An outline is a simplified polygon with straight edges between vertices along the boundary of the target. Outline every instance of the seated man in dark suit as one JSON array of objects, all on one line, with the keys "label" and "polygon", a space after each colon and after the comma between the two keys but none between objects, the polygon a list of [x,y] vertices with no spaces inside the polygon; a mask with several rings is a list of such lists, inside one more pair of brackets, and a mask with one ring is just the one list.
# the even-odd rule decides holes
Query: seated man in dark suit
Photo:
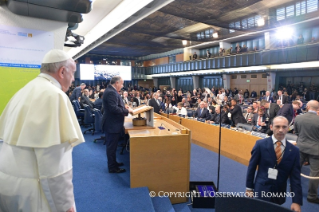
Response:
[{"label": "seated man in dark suit", "polygon": [[245,118],[245,120],[246,120],[248,124],[252,124],[252,121],[254,116],[252,106],[248,106],[250,107],[247,107],[247,113],[245,113],[243,114]]},{"label": "seated man in dark suit", "polygon": [[135,95],[134,99],[133,97],[133,102],[135,102],[137,107],[140,106],[141,103],[140,94],[138,91]]},{"label": "seated man in dark suit", "polygon": [[85,104],[89,105],[92,110],[94,107],[93,102],[91,102],[91,101],[88,96],[89,96],[89,92],[88,89],[84,89],[84,92],[82,96],[81,97],[80,103],[83,108],[84,103]]},{"label": "seated man in dark suit", "polygon": [[99,98],[95,100],[94,104],[94,108],[99,109],[101,111],[102,106],[103,102],[103,92],[100,92],[99,94]]},{"label": "seated man in dark suit", "polygon": [[226,113],[225,112],[220,110],[220,105],[217,105],[215,108],[215,112],[212,116],[209,123],[214,123],[219,124],[221,119],[221,123],[224,124],[229,124],[230,122],[228,118]]},{"label": "seated man in dark suit", "polygon": [[273,134],[272,133],[272,131],[270,129],[270,125],[271,123],[275,116],[276,118],[278,111],[279,113],[280,108],[278,104],[276,103],[271,103],[265,100],[263,100],[260,102],[260,106],[263,108],[265,108],[265,112],[266,116],[268,119],[267,127],[268,129],[266,133],[269,135]]},{"label": "seated man in dark suit", "polygon": [[266,114],[265,116],[264,111],[263,109],[259,109],[258,112],[258,114],[254,114],[253,120],[252,121],[252,125],[256,127],[254,130],[255,131],[259,131],[263,133],[266,133],[267,129],[266,118]]},{"label": "seated man in dark suit", "polygon": [[201,101],[199,105],[200,107],[196,110],[195,115],[196,118],[199,118],[207,120],[210,118],[209,112],[207,108],[205,108],[205,102]]}]

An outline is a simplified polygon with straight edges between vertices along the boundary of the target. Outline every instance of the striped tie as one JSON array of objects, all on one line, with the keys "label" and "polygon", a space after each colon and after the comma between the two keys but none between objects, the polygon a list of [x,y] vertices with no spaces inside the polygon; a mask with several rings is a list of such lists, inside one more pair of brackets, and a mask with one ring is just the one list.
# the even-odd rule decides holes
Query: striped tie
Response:
[{"label": "striped tie", "polygon": [[282,158],[282,151],[281,147],[282,143],[281,141],[277,141],[276,143],[275,154],[276,152],[277,164],[279,164],[281,162]]}]

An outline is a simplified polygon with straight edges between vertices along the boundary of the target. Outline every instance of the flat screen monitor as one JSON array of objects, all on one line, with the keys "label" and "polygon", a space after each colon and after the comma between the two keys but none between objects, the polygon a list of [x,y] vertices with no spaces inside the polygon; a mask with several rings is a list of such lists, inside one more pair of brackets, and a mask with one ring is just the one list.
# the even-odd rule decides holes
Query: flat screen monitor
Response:
[{"label": "flat screen monitor", "polygon": [[121,76],[124,81],[131,81],[131,66],[126,66],[108,65],[104,65],[84,64],[80,64],[80,79],[83,80],[109,80],[114,76]]}]

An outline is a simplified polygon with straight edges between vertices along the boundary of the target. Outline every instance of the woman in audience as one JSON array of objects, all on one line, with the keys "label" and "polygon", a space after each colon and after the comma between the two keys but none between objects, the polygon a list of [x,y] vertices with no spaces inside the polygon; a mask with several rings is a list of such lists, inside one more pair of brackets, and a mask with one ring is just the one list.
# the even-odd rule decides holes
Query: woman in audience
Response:
[{"label": "woman in audience", "polygon": [[185,107],[184,107],[182,102],[179,102],[177,105],[177,107],[173,106],[173,107],[176,111],[176,115],[180,115],[187,116],[187,111]]},{"label": "woman in audience", "polygon": [[177,104],[175,97],[173,96],[171,100],[171,102],[172,106],[176,106]]},{"label": "woman in audience", "polygon": [[188,96],[187,99],[188,104],[189,102],[189,107],[193,107],[193,102],[191,98],[191,97]]},{"label": "woman in audience", "polygon": [[179,90],[178,93],[177,98],[177,102],[179,102],[177,103],[182,102],[183,96],[183,94],[181,90]]}]

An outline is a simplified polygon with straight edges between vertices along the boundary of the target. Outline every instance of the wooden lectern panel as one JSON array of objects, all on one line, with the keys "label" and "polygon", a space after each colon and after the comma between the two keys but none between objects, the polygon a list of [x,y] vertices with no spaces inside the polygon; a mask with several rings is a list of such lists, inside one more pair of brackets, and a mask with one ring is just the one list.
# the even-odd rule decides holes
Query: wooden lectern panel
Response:
[{"label": "wooden lectern panel", "polygon": [[[134,137],[130,138],[130,170],[131,188],[147,186],[150,191],[155,191],[157,195],[160,191],[167,192],[189,192],[190,152],[190,135],[185,135],[156,136],[150,137]],[[187,197],[175,197],[173,196],[169,198],[173,204],[187,201]]]}]

